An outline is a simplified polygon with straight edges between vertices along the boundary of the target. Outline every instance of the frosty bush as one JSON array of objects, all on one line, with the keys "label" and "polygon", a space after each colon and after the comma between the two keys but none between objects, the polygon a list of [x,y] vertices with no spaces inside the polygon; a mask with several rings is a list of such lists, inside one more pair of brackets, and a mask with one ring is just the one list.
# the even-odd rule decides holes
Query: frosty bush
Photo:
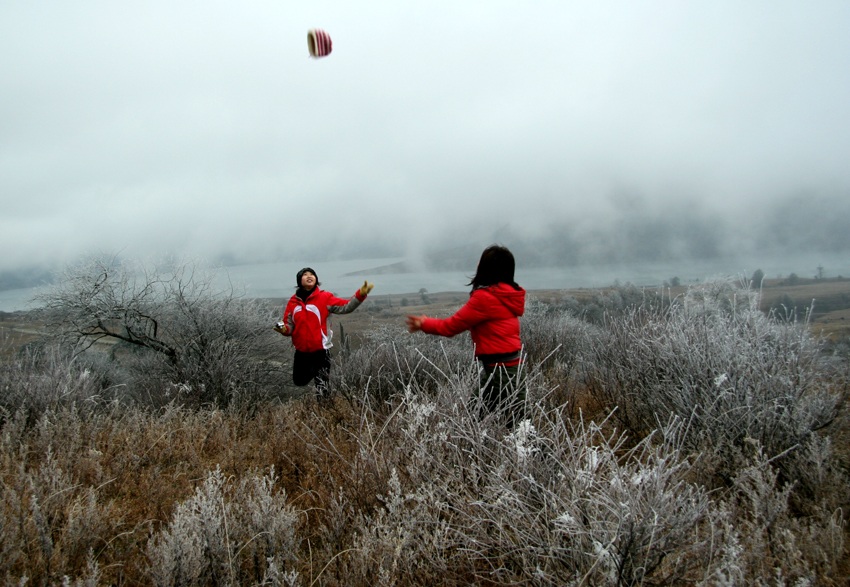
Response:
[{"label": "frosty bush", "polygon": [[663,292],[639,287],[632,284],[627,283],[596,291],[591,300],[581,303],[573,304],[574,314],[595,325],[603,325],[606,317],[619,316],[630,311],[636,307],[649,304],[656,305],[663,305],[667,303]]},{"label": "frosty bush", "polygon": [[[31,578],[44,584],[58,584],[60,580],[71,581],[67,573],[80,568],[78,584],[93,584],[99,573],[98,564],[93,555],[104,548],[103,537],[117,534],[121,521],[113,504],[99,500],[95,488],[82,484],[70,473],[66,450],[78,446],[79,432],[54,427],[53,420],[68,423],[79,422],[69,411],[44,415],[33,431],[45,438],[47,446],[41,463],[29,465],[22,464],[13,475],[6,474],[0,490],[0,574],[9,582],[12,577]],[[5,422],[4,454],[9,454],[9,443],[14,442],[20,448],[24,430],[33,430],[19,419]],[[55,453],[51,446],[58,438],[61,442]],[[28,448],[25,442],[21,448]]]},{"label": "frosty bush", "polygon": [[297,585],[298,574],[294,569],[286,570],[296,559],[295,529],[298,521],[298,513],[286,503],[286,492],[273,490],[277,479],[273,470],[266,475],[248,475],[235,488],[217,467],[188,500],[177,505],[171,521],[163,530],[153,534],[148,542],[149,574],[156,585],[262,584]]},{"label": "frosty bush", "polygon": [[0,364],[0,422],[21,411],[33,422],[47,410],[56,410],[74,405],[83,410],[90,409],[114,399],[116,390],[104,387],[102,377],[83,362],[75,359],[69,351],[56,345],[31,345],[20,355]]},{"label": "frosty bush", "polygon": [[[547,403],[552,394],[530,393],[528,417],[509,430],[501,414],[479,414],[470,399],[478,390],[478,371],[465,368],[429,378],[425,389],[415,380],[385,402],[376,402],[361,392],[353,402],[339,396],[321,404],[307,398],[246,413],[238,410],[193,410],[172,406],[159,412],[117,408],[83,417],[75,411],[47,412],[32,426],[18,413],[1,425],[0,573],[14,584],[27,577],[34,583],[120,584],[411,585],[527,584],[538,585],[723,585],[830,584],[827,578],[836,575],[845,546],[841,512],[811,505],[803,516],[789,484],[781,481],[776,463],[753,440],[745,442],[728,486],[710,491],[700,475],[700,462],[715,456],[710,447],[698,455],[686,450],[686,421],[673,418],[640,440],[614,430],[612,419],[570,419],[566,407]],[[822,471],[834,465],[827,451],[821,451]],[[846,495],[846,486],[826,485],[838,495]],[[531,383],[542,388],[546,379],[536,373]]]},{"label": "frosty bush", "polygon": [[384,326],[366,332],[364,343],[355,350],[334,356],[335,365],[331,371],[331,387],[349,399],[360,399],[362,394],[378,402],[384,402],[401,391],[410,383],[417,381],[421,389],[433,389],[438,381],[443,380],[446,374],[469,368],[474,360],[472,349],[466,334],[451,338],[409,334],[400,327],[396,328]]},{"label": "frosty bush", "polygon": [[[557,411],[533,410],[534,419],[523,421],[509,433],[496,416],[480,419],[468,411],[468,403],[453,384],[438,388],[436,396],[427,397],[408,387],[392,417],[380,427],[380,441],[372,434],[361,437],[361,458],[376,460],[375,469],[386,473],[387,490],[381,509],[357,522],[358,548],[347,556],[346,572],[381,578],[380,584],[465,584],[484,581],[496,584],[633,584],[641,581],[670,583],[693,574],[695,555],[705,549],[699,530],[710,505],[705,491],[686,482],[688,467],[671,441],[654,446],[649,439],[625,451],[622,437],[605,435],[599,425],[566,422]],[[671,427],[664,436],[669,440],[679,437]],[[474,374],[464,385],[474,390]]]},{"label": "frosty bush", "polygon": [[[9,583],[59,584],[440,585],[834,585],[844,580],[846,479],[836,452],[843,449],[846,422],[822,428],[835,408],[835,392],[846,380],[834,364],[824,370],[818,356],[819,342],[794,325],[759,314],[749,293],[721,283],[694,289],[666,309],[649,304],[609,317],[603,329],[532,303],[522,332],[527,344],[526,417],[509,428],[505,415],[478,410],[479,371],[466,335],[451,339],[409,335],[399,327],[371,331],[357,349],[340,352],[334,360],[335,397],[318,403],[312,397],[248,405],[233,399],[225,410],[175,401],[158,410],[85,398],[108,390],[106,374],[89,388],[79,381],[86,368],[67,354],[4,374],[41,390],[48,399],[29,412],[18,394],[0,424],[0,574]],[[571,408],[591,391],[609,405],[593,402],[594,412]],[[194,394],[193,382],[170,382],[163,393]],[[38,381],[36,365],[51,366]],[[556,391],[569,386],[568,403]]]},{"label": "frosty bush", "polygon": [[813,433],[833,419],[838,397],[818,369],[820,344],[803,325],[776,320],[758,310],[758,293],[734,287],[731,281],[719,281],[692,288],[664,310],[648,306],[637,307],[622,318],[607,320],[605,342],[594,347],[594,369],[587,380],[593,391],[616,407],[619,419],[638,435],[646,434],[673,415],[688,423],[684,446],[694,451],[709,447],[718,457],[718,472],[728,478],[739,464],[736,455],[744,443],[754,439],[772,459],[779,459],[789,480],[802,478],[807,466],[794,466],[798,461],[785,457],[809,444]]},{"label": "frosty bush", "polygon": [[[789,504],[790,486],[778,482],[774,465],[749,441],[750,451],[729,489],[713,498],[696,473],[700,455],[687,451],[688,423],[675,417],[639,441],[613,431],[608,421],[566,420],[564,409],[539,402],[529,407],[530,417],[508,432],[498,414],[481,418],[470,409],[469,397],[478,384],[475,372],[456,374],[425,394],[412,384],[393,400],[394,410],[378,413],[362,403],[356,440],[360,450],[338,473],[351,483],[366,471],[379,477],[384,487],[376,510],[351,508],[354,499],[348,491],[337,494],[334,518],[354,519],[349,545],[334,563],[334,575],[354,583],[466,585],[470,583],[564,585],[725,584],[756,584],[780,576],[790,584],[819,584],[819,578],[833,573],[843,550],[843,527],[839,510],[812,508],[813,514],[800,519]],[[745,540],[746,557],[738,551]]]},{"label": "frosty bush", "polygon": [[536,370],[545,376],[549,388],[553,395],[552,401],[559,403],[575,403],[576,395],[582,391],[583,385],[581,374],[587,367],[593,356],[592,351],[600,342],[602,332],[599,328],[580,318],[572,310],[560,309],[531,298],[527,304],[525,313],[521,321],[523,347],[526,354],[526,367],[529,371]]},{"label": "frosty bush", "polygon": [[278,340],[269,326],[273,321],[272,312],[258,301],[240,297],[234,290],[216,290],[211,275],[202,273],[194,263],[188,262],[151,267],[107,258],[97,258],[66,269],[56,285],[38,296],[43,306],[36,314],[47,326],[50,336],[68,345],[78,354],[91,348],[97,343],[111,343],[110,358],[122,364],[126,391],[132,398],[159,406],[175,398],[162,396],[169,383],[191,391],[179,399],[183,404],[198,406],[211,404],[222,408],[246,393],[255,400],[275,393],[282,369],[272,360],[279,353]]}]

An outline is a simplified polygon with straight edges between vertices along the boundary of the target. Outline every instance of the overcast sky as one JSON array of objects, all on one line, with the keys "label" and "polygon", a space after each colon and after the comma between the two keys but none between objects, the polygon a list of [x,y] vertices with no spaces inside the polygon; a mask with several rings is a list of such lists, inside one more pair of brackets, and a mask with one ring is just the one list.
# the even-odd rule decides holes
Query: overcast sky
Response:
[{"label": "overcast sky", "polygon": [[[509,224],[516,234],[534,234],[551,221],[573,223],[577,235],[622,214],[624,199],[639,197],[648,211],[671,207],[724,218],[742,216],[792,192],[850,194],[850,1],[833,1],[498,1],[432,0],[418,3],[380,0],[79,2],[6,0],[0,3],[0,271],[99,251],[136,255],[175,253],[274,260],[296,251],[316,250],[315,258],[349,239],[390,241],[402,256],[451,231],[460,238]],[[307,31],[317,26],[333,38],[333,53],[322,60],[308,57]]]}]

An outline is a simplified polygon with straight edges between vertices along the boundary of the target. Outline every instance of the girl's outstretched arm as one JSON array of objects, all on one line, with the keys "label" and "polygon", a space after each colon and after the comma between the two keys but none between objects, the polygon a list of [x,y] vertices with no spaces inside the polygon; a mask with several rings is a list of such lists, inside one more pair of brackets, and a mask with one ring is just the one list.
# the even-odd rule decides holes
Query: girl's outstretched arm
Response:
[{"label": "girl's outstretched arm", "polygon": [[346,314],[354,311],[366,298],[368,294],[373,289],[374,285],[365,280],[363,286],[356,290],[353,296],[347,300],[336,296],[332,294],[328,294],[326,301],[329,313],[338,314]]},{"label": "girl's outstretched arm", "polygon": [[412,333],[421,330],[422,323],[427,317],[423,315],[419,316],[412,316],[408,315],[406,319],[406,323],[408,328],[408,331]]}]

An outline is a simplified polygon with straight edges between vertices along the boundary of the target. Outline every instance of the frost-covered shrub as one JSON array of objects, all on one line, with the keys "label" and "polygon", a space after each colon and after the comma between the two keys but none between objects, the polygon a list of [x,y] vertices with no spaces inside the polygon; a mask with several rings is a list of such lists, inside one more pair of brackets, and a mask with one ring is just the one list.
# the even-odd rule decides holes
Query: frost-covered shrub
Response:
[{"label": "frost-covered shrub", "polygon": [[[509,431],[498,414],[481,418],[464,398],[477,386],[475,372],[457,373],[425,393],[412,383],[391,400],[392,410],[378,412],[366,403],[360,404],[359,426],[353,437],[359,448],[347,464],[334,472],[338,489],[326,514],[326,542],[338,545],[327,571],[327,581],[343,580],[353,584],[623,584],[772,584],[778,576],[792,584],[819,584],[817,577],[835,570],[844,549],[840,510],[813,509],[814,515],[800,517],[789,504],[790,486],[779,482],[773,465],[762,453],[745,455],[749,465],[740,469],[727,491],[711,493],[699,480],[696,465],[704,455],[686,453],[687,422],[673,418],[639,441],[612,431],[611,422],[568,421],[563,408],[547,408],[542,401],[529,406],[529,417]],[[368,485],[362,476],[368,472],[369,479],[379,478],[379,502],[363,508],[353,488]]]},{"label": "frost-covered shrub", "polygon": [[[0,574],[8,583],[67,584],[459,585],[482,584],[575,585],[829,585],[842,581],[845,528],[839,506],[846,504],[846,479],[840,475],[832,443],[841,450],[846,423],[819,430],[802,415],[818,411],[805,403],[842,382],[835,364],[823,371],[813,341],[787,323],[779,330],[767,317],[747,314],[722,283],[712,291],[675,300],[682,308],[632,310],[600,330],[543,308],[530,307],[524,332],[530,348],[526,376],[528,418],[509,428],[502,414],[480,413],[474,400],[481,380],[467,335],[449,339],[378,329],[356,350],[339,353],[333,376],[341,392],[325,403],[306,398],[243,409],[191,409],[178,401],[157,412],[111,403],[94,412],[78,408],[45,409],[34,422],[20,409],[0,423]],[[743,414],[698,410],[675,417],[684,400],[647,413],[641,402],[666,402],[664,378],[644,364],[675,370],[679,380],[707,383],[712,393],[763,380],[749,362],[732,360],[742,353],[767,357],[787,356],[796,369],[770,367],[777,382],[794,373],[803,389],[794,417],[753,418],[752,430],[772,421],[775,429],[736,441],[714,431],[724,421],[731,428]],[[557,388],[584,374],[602,399],[620,398],[609,414],[585,416],[554,399]],[[771,449],[761,441],[785,430],[785,422],[810,423],[798,446]],[[561,339],[573,365],[570,378],[539,358]],[[704,368],[722,363],[727,379],[705,373]],[[166,392],[190,394],[189,383],[181,382]],[[635,426],[621,430],[616,417]]]},{"label": "frost-covered shrub", "polygon": [[642,305],[622,317],[607,320],[605,341],[594,347],[593,369],[587,380],[594,393],[606,399],[617,411],[618,418],[630,429],[644,435],[657,427],[658,423],[674,415],[687,423],[686,448],[693,451],[710,447],[718,456],[719,474],[728,477],[737,466],[736,451],[746,442],[754,439],[771,459],[778,459],[789,479],[798,479],[807,471],[804,463],[786,457],[808,445],[813,432],[827,424],[834,416],[838,397],[819,369],[820,343],[803,325],[778,321],[758,310],[758,292],[734,287],[730,281],[717,281],[693,288],[665,309]]},{"label": "frost-covered shrub", "polygon": [[541,363],[547,360],[563,363],[567,373],[572,373],[576,365],[586,355],[585,351],[592,347],[594,338],[600,330],[568,311],[558,310],[547,304],[531,298],[527,303],[525,313],[521,320],[523,346],[529,360],[535,363]]},{"label": "frost-covered shrub", "polygon": [[572,311],[541,302],[532,298],[527,303],[525,313],[521,320],[523,348],[526,355],[526,370],[531,371],[538,371],[545,376],[548,386],[553,393],[553,401],[560,403],[568,402],[573,398],[576,387],[581,384],[581,373],[587,366],[592,357],[592,350],[599,343],[601,332],[599,328],[580,318]]},{"label": "frost-covered shrub", "polygon": [[0,364],[0,421],[17,412],[24,412],[32,422],[38,419],[45,411],[74,406],[83,410],[93,408],[114,398],[116,390],[104,388],[102,378],[82,361],[75,359],[72,354],[55,345],[37,345],[26,348],[20,355]]},{"label": "frost-covered shrub", "polygon": [[[336,353],[331,374],[333,389],[351,399],[357,399],[360,394],[383,401],[403,391],[407,385],[416,384],[420,391],[431,390],[459,373],[478,370],[468,332],[451,338],[408,333],[400,327],[380,326],[364,333],[362,342],[353,350]],[[557,388],[561,396],[576,383],[578,369],[591,356],[588,351],[595,345],[599,335],[599,329],[566,311],[557,311],[547,304],[532,299],[528,302],[525,313],[521,320],[525,375],[545,375],[549,388],[548,393]]]},{"label": "frost-covered shrub", "polygon": [[346,397],[356,399],[366,396],[382,403],[402,390],[410,383],[417,382],[422,389],[434,389],[436,381],[445,379],[446,375],[459,370],[468,369],[474,360],[472,348],[467,333],[451,338],[438,337],[421,334],[412,335],[400,328],[382,326],[368,331],[363,342],[357,349],[334,356],[334,365],[331,371],[331,387]]},{"label": "frost-covered shrub", "polygon": [[264,476],[248,475],[235,487],[217,467],[188,500],[177,504],[172,519],[164,529],[152,535],[148,543],[149,573],[155,585],[259,584],[274,576],[279,585],[296,585],[299,573],[291,567],[296,560],[296,529],[299,514],[286,503],[286,491],[273,491],[277,480],[273,470]]},{"label": "frost-covered shrub", "polygon": [[397,399],[399,403],[387,421],[377,422],[358,438],[361,445],[358,460],[369,460],[373,470],[384,472],[387,488],[378,511],[359,517],[355,530],[357,548],[346,557],[345,574],[378,578],[381,584],[466,584],[483,581],[498,584],[606,584],[669,581],[694,575],[694,563],[705,550],[700,528],[710,505],[705,491],[687,481],[688,465],[671,441],[679,435],[670,427],[657,447],[648,439],[627,450],[622,436],[604,434],[601,425],[566,422],[559,411],[546,411],[539,405],[531,408],[532,417],[508,432],[498,414],[480,418],[469,407],[458,387],[474,390],[477,375],[471,373],[424,395],[411,385]]},{"label": "frost-covered shrub", "polygon": [[812,508],[814,514],[804,516],[794,513],[791,503],[792,486],[780,482],[778,473],[757,445],[753,441],[748,448],[750,464],[740,469],[733,477],[731,490],[718,500],[712,515],[713,539],[719,546],[720,555],[716,563],[708,568],[701,585],[832,585],[831,578],[836,577],[839,562],[844,554],[844,523],[841,509],[832,510]]},{"label": "frost-covered shrub", "polygon": [[181,399],[183,403],[192,407],[212,405],[221,408],[241,399],[252,401],[274,397],[282,371],[275,360],[279,353],[279,337],[270,329],[275,313],[261,300],[247,298],[232,288],[218,289],[213,274],[202,271],[195,261],[167,262],[152,266],[143,263],[100,257],[67,267],[54,285],[37,296],[42,305],[32,315],[46,326],[45,335],[72,348],[76,354],[96,352],[104,354],[123,367],[120,379],[126,394],[134,400],[153,403],[155,408],[162,407],[160,391],[167,383],[190,386],[194,393]]},{"label": "frost-covered shrub", "polygon": [[[381,403],[362,392],[350,400],[337,396],[328,402],[297,400],[247,413],[240,410],[191,410],[173,405],[159,413],[121,407],[82,417],[75,411],[46,412],[33,426],[19,413],[1,424],[0,573],[8,583],[66,584],[463,585],[477,584],[588,585],[628,584],[755,585],[829,585],[842,580],[843,514],[797,493],[781,476],[777,464],[753,439],[742,443],[727,486],[710,490],[700,472],[721,454],[707,446],[697,455],[686,448],[687,422],[673,418],[640,440],[614,430],[614,420],[569,419],[569,409],[549,403],[543,375],[534,374],[526,418],[509,429],[501,414],[480,414],[469,398],[478,390],[478,372],[471,366],[432,375],[424,388],[415,380]],[[843,499],[847,485],[833,484],[828,437],[808,451],[809,475]]]},{"label": "frost-covered shrub", "polygon": [[604,324],[606,317],[619,316],[637,307],[649,304],[662,305],[668,303],[664,296],[664,292],[643,288],[628,283],[623,285],[616,285],[610,288],[596,291],[592,299],[579,305],[576,315],[593,324],[600,325]]}]

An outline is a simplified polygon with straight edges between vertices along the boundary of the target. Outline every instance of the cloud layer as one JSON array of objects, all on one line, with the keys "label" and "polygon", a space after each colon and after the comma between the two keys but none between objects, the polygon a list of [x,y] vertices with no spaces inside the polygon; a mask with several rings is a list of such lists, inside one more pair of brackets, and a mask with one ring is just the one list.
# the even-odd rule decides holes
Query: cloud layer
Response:
[{"label": "cloud layer", "polygon": [[[793,244],[794,236],[770,227],[789,213],[803,232],[816,233],[821,213],[798,213],[814,202],[843,202],[850,193],[850,35],[850,5],[834,0],[810,6],[780,2],[651,3],[542,1],[527,5],[498,1],[482,6],[440,0],[409,6],[393,2],[216,2],[180,6],[157,0],[136,5],[94,2],[84,4],[8,2],[0,6],[0,221],[1,271],[73,258],[100,250],[133,255],[180,253],[245,260],[273,260],[300,256],[342,258],[350,254],[412,255],[439,244],[487,242],[507,226],[512,239],[540,239],[543,234],[580,244],[585,257],[619,237],[630,243],[647,239],[674,217],[682,234],[661,239],[679,253],[740,246],[753,248]],[[327,30],[334,39],[334,53],[322,60],[308,58],[306,34],[313,26]],[[831,222],[848,221],[846,206],[824,211]]]}]

